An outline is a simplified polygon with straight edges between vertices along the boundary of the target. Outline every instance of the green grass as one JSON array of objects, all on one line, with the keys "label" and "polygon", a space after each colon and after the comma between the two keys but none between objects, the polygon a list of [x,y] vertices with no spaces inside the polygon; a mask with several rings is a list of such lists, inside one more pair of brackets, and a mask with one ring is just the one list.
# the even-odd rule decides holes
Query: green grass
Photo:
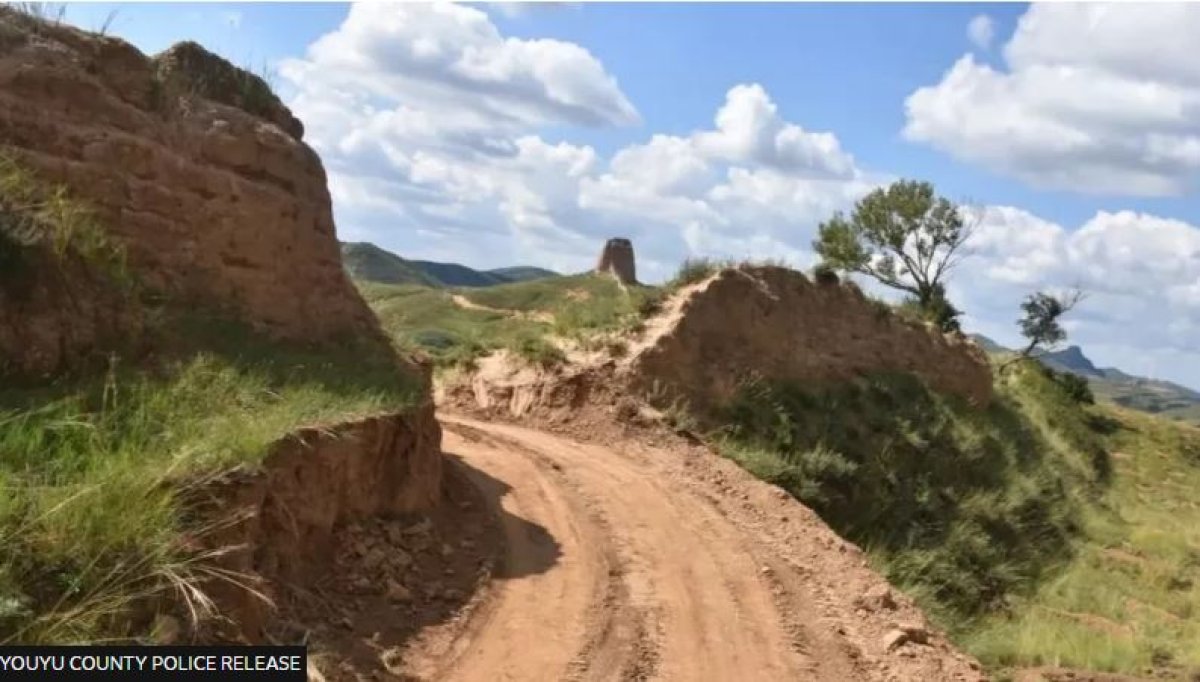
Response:
[{"label": "green grass", "polygon": [[19,275],[35,261],[34,250],[44,250],[60,262],[73,255],[98,269],[117,285],[127,286],[132,283],[126,266],[124,250],[110,238],[89,207],[73,199],[65,187],[45,185],[31,172],[9,155],[0,152],[0,278],[6,280]]},{"label": "green grass", "polygon": [[[6,547],[0,562],[0,643],[67,643],[121,640],[134,636],[138,625],[128,619],[134,605],[198,583],[198,579],[213,576],[203,560],[179,546],[183,528],[175,485],[196,475],[259,461],[270,443],[300,426],[327,424],[412,406],[421,396],[417,380],[400,369],[386,349],[347,342],[336,351],[268,343],[235,323],[196,317],[170,322],[178,337],[151,370],[113,364],[104,374],[33,388],[0,390],[0,546]],[[204,606],[192,592],[192,604]]]},{"label": "green grass", "polygon": [[446,367],[469,365],[478,357],[498,348],[514,348],[527,337],[541,337],[552,331],[549,324],[498,312],[465,308],[455,304],[452,298],[454,292],[411,285],[387,285],[360,282],[356,284],[380,320],[386,332],[401,346],[419,349],[430,355],[439,366]]},{"label": "green grass", "polygon": [[497,309],[547,313],[554,318],[554,331],[564,337],[606,332],[627,331],[652,310],[662,295],[656,287],[642,286],[621,287],[612,277],[590,274],[529,281],[479,289],[460,290],[461,294],[475,303]]},{"label": "green grass", "polygon": [[[998,606],[1013,592],[1028,588],[1070,553],[1068,542],[1078,522],[1076,491],[1100,485],[1105,477],[1104,453],[1095,437],[1050,383],[1030,371],[1002,389],[989,409],[977,412],[958,400],[934,393],[913,376],[878,376],[822,390],[757,382],[748,384],[728,409],[724,452],[764,479],[780,484],[812,507],[838,532],[867,548],[882,562],[891,581],[923,597],[945,623],[959,622]],[[1053,413],[1053,427],[1041,412]]]},{"label": "green grass", "polygon": [[512,349],[516,354],[530,364],[545,368],[553,368],[566,362],[566,356],[562,350],[542,337],[532,336],[527,336],[518,340]]},{"label": "green grass", "polygon": [[1117,425],[1105,442],[1114,454],[1112,484],[1095,503],[1085,507],[1077,557],[1059,573],[1006,612],[985,619],[964,637],[964,643],[989,663],[997,666],[1059,663],[1089,669],[1135,673],[1154,667],[1183,676],[1200,674],[1200,505],[1195,494],[1200,488],[1200,430],[1122,409],[1103,408],[1101,412],[1114,418]]},{"label": "green grass", "polygon": [[1141,674],[1150,668],[1179,675],[1200,673],[1200,478],[1200,430],[1108,406],[1087,404],[1080,394],[1031,362],[997,379],[997,400],[982,412],[930,391],[910,376],[877,376],[839,387],[813,388],[749,382],[726,412],[728,427],[719,438],[723,452],[763,479],[779,484],[815,509],[835,530],[866,548],[878,570],[911,595],[966,648],[996,671],[1039,664]]},{"label": "green grass", "polygon": [[[613,347],[617,344],[600,342],[601,337],[634,330],[645,316],[656,309],[662,293],[652,287],[621,288],[612,278],[590,274],[528,281],[485,288],[435,289],[412,285],[387,285],[363,282],[356,283],[382,322],[386,331],[401,346],[419,349],[431,355],[440,366],[466,365],[487,352],[508,347],[526,360],[545,366],[556,364],[563,358],[546,339],[556,336]],[[457,305],[452,298],[458,294],[472,303],[492,310],[471,309]]]}]

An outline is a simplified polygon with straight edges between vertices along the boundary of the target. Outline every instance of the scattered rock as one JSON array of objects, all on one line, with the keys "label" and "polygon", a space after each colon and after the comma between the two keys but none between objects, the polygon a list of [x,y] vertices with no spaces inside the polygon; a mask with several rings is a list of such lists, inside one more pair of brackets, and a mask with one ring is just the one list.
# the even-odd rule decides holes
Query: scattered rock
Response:
[{"label": "scattered rock", "polygon": [[888,632],[884,637],[882,641],[885,651],[891,652],[907,643],[926,644],[929,639],[929,632],[924,626],[912,623],[903,623]]},{"label": "scattered rock", "polygon": [[879,584],[870,589],[854,601],[856,606],[870,612],[882,610],[894,610],[898,607],[893,594],[889,586],[885,584]]},{"label": "scattered rock", "polygon": [[408,536],[427,535],[432,529],[432,522],[427,518],[425,518],[402,531],[403,535]]},{"label": "scattered rock", "polygon": [[390,581],[387,590],[386,595],[389,600],[396,602],[409,602],[412,598],[412,592],[402,584],[395,581]]},{"label": "scattered rock", "polygon": [[363,566],[369,570],[375,570],[381,567],[387,559],[387,553],[382,549],[377,547],[368,551],[363,560]]},{"label": "scattered rock", "polygon": [[893,629],[883,636],[882,644],[885,651],[889,652],[893,651],[904,644],[908,641],[908,637],[905,632],[899,629]]},{"label": "scattered rock", "polygon": [[920,644],[925,644],[929,641],[930,633],[923,625],[915,623],[902,623],[897,628],[904,633],[909,641]]},{"label": "scattered rock", "polygon": [[397,647],[392,647],[381,652],[379,657],[382,664],[388,672],[394,675],[398,675],[402,672],[403,654],[401,649]]},{"label": "scattered rock", "polygon": [[409,567],[413,563],[412,555],[400,548],[394,548],[388,562],[393,568],[401,571]]}]

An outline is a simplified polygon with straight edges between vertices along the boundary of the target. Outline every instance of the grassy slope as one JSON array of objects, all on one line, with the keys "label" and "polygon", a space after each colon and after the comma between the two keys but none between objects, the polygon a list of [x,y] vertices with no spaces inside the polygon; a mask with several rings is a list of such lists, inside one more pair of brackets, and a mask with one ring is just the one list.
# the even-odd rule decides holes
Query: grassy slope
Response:
[{"label": "grassy slope", "polygon": [[1083,508],[1082,532],[1074,559],[1026,598],[1014,603],[1011,614],[986,618],[965,636],[964,642],[985,659],[996,664],[1063,664],[1096,669],[1135,672],[1158,666],[1181,674],[1200,674],[1200,507],[1195,492],[1200,489],[1200,430],[1124,409],[1103,407],[1096,410],[1112,417],[1119,426],[1104,439],[1113,456],[1113,480],[1098,499]]},{"label": "grassy slope", "polygon": [[1059,560],[1076,521],[1076,491],[1094,486],[1104,473],[1103,452],[1078,423],[1070,424],[1071,436],[1049,431],[1029,413],[1028,402],[1047,400],[1037,379],[1026,377],[1003,390],[987,411],[975,411],[959,401],[936,394],[910,376],[879,376],[822,390],[767,384],[748,386],[729,409],[725,451],[757,475],[782,485],[819,512],[832,527],[880,557],[892,582],[928,597],[927,604],[946,621],[964,620],[1001,603],[1010,592],[1038,580],[1053,563]]},{"label": "grassy slope", "polygon": [[889,579],[911,594],[966,647],[992,667],[1050,664],[1109,671],[1140,672],[1152,666],[1173,674],[1200,668],[1200,507],[1193,494],[1200,482],[1200,431],[1114,407],[1080,405],[1031,365],[998,382],[996,403],[985,412],[976,412],[952,400],[929,392],[909,377],[874,377],[853,385],[818,389],[760,385],[748,387],[730,409],[722,450],[757,475],[786,487],[820,513],[838,531],[864,546]]},{"label": "grassy slope", "polygon": [[153,370],[114,366],[105,374],[29,389],[0,391],[0,484],[8,492],[0,503],[0,546],[7,548],[0,561],[0,642],[77,642],[129,636],[121,616],[135,598],[157,594],[196,579],[203,567],[179,546],[180,512],[170,488],[160,484],[257,460],[271,442],[300,426],[337,422],[414,405],[419,396],[420,386],[379,349],[358,348],[350,341],[335,353],[269,343],[235,324],[213,319],[173,322],[187,342],[175,341],[173,357],[161,359]]},{"label": "grassy slope", "polygon": [[[300,426],[336,422],[414,405],[422,386],[399,366],[391,349],[350,340],[324,350],[268,342],[239,325],[192,311],[185,317],[155,309],[148,339],[158,355],[134,367],[112,355],[107,372],[81,371],[49,381],[0,376],[0,621],[0,643],[75,643],[127,638],[135,634],[127,617],[133,603],[197,582],[206,568],[183,547],[181,514],[169,482],[259,459],[269,443]],[[82,258],[109,276],[111,284],[138,296],[139,285],[124,268],[123,252],[107,241],[103,228],[62,189],[47,190],[11,161],[0,155],[0,275],[0,287],[23,275],[13,264],[47,261],[30,258],[33,252],[52,258]]]},{"label": "grassy slope", "polygon": [[[469,361],[491,350],[502,348],[514,349],[531,358],[547,352],[545,339],[554,336],[583,340],[632,328],[640,323],[644,312],[658,299],[659,290],[649,287],[623,289],[611,278],[587,274],[515,283],[481,289],[469,288],[445,290],[414,286],[392,286],[358,281],[359,287],[389,334],[402,346],[418,348],[432,355],[440,365],[450,365]],[[492,310],[469,309],[458,305],[451,298],[458,294],[472,303]]]}]

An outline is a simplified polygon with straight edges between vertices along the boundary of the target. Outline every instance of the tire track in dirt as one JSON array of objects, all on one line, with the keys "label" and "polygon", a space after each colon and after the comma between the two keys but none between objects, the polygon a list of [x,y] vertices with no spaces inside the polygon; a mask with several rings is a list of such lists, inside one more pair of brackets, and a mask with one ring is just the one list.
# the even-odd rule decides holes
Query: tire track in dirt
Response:
[{"label": "tire track in dirt", "polygon": [[[427,630],[405,652],[405,674],[412,680],[589,680],[628,679],[624,671],[638,667],[626,657],[649,648],[641,639],[640,618],[632,609],[621,577],[625,571],[604,521],[584,498],[575,496],[551,465],[535,457],[514,457],[510,447],[473,428],[458,426],[445,430],[443,447],[457,467],[499,507],[492,511],[501,517],[507,550],[489,593],[467,619]],[[500,481],[512,489],[493,491]]]},{"label": "tire track in dirt", "polygon": [[[530,593],[517,581],[498,582],[495,588],[504,604],[490,613],[486,624],[474,628],[473,641],[441,679],[720,680],[833,679],[812,676],[829,652],[844,658],[844,652],[800,651],[777,612],[771,587],[738,530],[698,497],[674,492],[639,463],[600,446],[584,445],[535,430],[445,417],[446,451],[513,485],[510,512],[545,525],[563,544],[562,558],[546,574],[574,574],[560,579],[577,587],[575,593]],[[526,500],[535,489],[548,497],[571,498],[559,504],[533,505]],[[598,542],[614,548],[617,559],[604,558],[585,545]],[[586,518],[587,532],[564,533],[581,525]],[[529,609],[545,617],[530,623]],[[561,659],[566,651],[577,652],[572,660]],[[617,575],[595,575],[616,568]]]}]

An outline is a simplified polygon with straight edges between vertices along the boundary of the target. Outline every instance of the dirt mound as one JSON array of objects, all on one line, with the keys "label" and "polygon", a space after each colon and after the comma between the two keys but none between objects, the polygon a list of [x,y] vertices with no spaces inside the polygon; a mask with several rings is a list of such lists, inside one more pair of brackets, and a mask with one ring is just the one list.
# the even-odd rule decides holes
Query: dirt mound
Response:
[{"label": "dirt mound", "polygon": [[916,374],[936,390],[960,396],[977,405],[987,405],[992,393],[991,370],[983,353],[962,335],[944,335],[927,326],[905,322],[884,307],[867,300],[856,287],[813,283],[799,272],[779,267],[728,268],[685,293],[676,306],[663,317],[632,359],[627,375],[642,392],[655,392],[667,399],[682,398],[701,415],[731,399],[745,379],[755,376],[804,383],[840,382],[874,372],[896,372]]},{"label": "dirt mound", "polygon": [[259,468],[228,471],[215,480],[194,482],[183,486],[190,515],[189,527],[197,529],[197,542],[208,550],[222,552],[217,566],[238,576],[243,586],[215,580],[208,586],[224,620],[207,624],[198,637],[262,643],[274,613],[271,603],[255,595],[256,591],[274,603],[289,590],[302,589],[329,575],[340,528],[378,517],[396,517],[430,509],[442,501],[441,433],[430,403],[410,414],[389,416],[296,432],[276,443]]},{"label": "dirt mound", "polygon": [[690,415],[702,417],[731,398],[746,379],[756,376],[809,383],[839,382],[876,372],[913,373],[940,391],[962,397],[976,405],[987,405],[992,395],[991,371],[983,351],[962,335],[943,334],[927,326],[904,321],[850,285],[813,283],[797,271],[776,267],[729,268],[675,293],[629,342],[623,355],[567,352],[571,362],[550,368],[534,367],[505,351],[483,358],[472,371],[440,379],[436,400],[456,409],[497,417],[551,424],[588,423],[593,419],[633,423],[659,420],[662,415],[652,409],[686,405]]},{"label": "dirt mound", "polygon": [[94,209],[99,220],[127,253],[130,269],[148,288],[181,305],[200,303],[230,310],[276,336],[316,341],[346,333],[370,333],[378,324],[341,269],[324,170],[315,152],[301,141],[302,127],[259,79],[192,44],[180,44],[152,60],[126,42],[36,20],[7,7],[0,9],[0,150],[31,170],[48,185],[66,185],[73,196]]}]

